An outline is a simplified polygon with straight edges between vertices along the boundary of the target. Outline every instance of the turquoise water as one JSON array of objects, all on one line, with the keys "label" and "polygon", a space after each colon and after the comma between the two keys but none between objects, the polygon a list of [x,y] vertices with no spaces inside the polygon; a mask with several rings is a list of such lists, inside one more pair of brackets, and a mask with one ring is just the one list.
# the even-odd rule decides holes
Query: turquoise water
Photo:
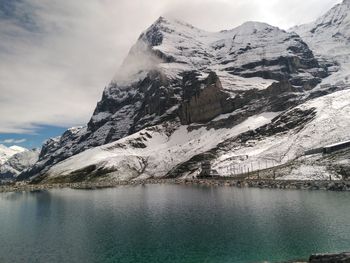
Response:
[{"label": "turquoise water", "polygon": [[350,193],[340,192],[243,189],[224,187],[182,186],[171,185],[148,185],[144,186],[124,186],[113,189],[88,191],[82,190],[56,190],[27,193],[0,193],[0,262],[163,262],[254,262],[266,260],[275,261],[290,259],[307,258],[309,254],[316,252],[350,251]]}]

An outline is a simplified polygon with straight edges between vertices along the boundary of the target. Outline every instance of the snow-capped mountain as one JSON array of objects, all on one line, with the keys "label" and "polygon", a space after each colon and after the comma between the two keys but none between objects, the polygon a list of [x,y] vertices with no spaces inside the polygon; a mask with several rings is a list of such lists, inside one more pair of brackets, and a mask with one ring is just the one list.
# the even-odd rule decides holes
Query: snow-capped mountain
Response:
[{"label": "snow-capped mountain", "polygon": [[[211,33],[196,28],[186,23],[161,17],[140,36],[109,86],[105,89],[92,117],[87,126],[69,129],[62,136],[49,140],[44,144],[37,163],[18,177],[21,179],[34,178],[38,181],[126,180],[153,177],[182,177],[199,175],[201,160],[209,158],[218,172],[224,176],[229,166],[258,166],[264,162],[267,166],[284,165],[291,160],[295,161],[295,171],[290,173],[296,176],[305,163],[296,163],[306,149],[346,139],[345,129],[350,123],[346,101],[350,93],[347,89],[345,71],[347,64],[337,56],[331,57],[318,49],[318,42],[326,28],[320,25],[308,38],[310,24],[296,28],[288,32],[264,23],[248,22],[232,30]],[[329,11],[338,14],[349,5],[349,0]],[[346,28],[346,18],[338,28]],[[326,14],[320,21],[325,21],[332,15]],[[339,174],[331,172],[334,178],[339,178]],[[305,41],[297,34],[293,30],[305,37]],[[327,170],[323,165],[321,171]]]},{"label": "snow-capped mountain", "polygon": [[0,143],[0,165],[1,165],[6,162],[9,158],[18,153],[22,152],[27,151],[27,149],[19,146],[13,145],[15,146],[6,147],[5,145],[1,145]]},{"label": "snow-capped mountain", "polygon": [[21,172],[35,164],[38,160],[39,155],[39,151],[38,149],[28,150],[27,149],[23,150],[21,150],[25,148],[15,146],[17,147],[12,147],[12,149],[16,149],[19,151],[7,159],[4,163],[0,165],[0,181],[3,180],[11,180],[18,176]]},{"label": "snow-capped mountain", "polygon": [[24,176],[32,176],[47,170],[50,166],[71,156],[93,147],[115,141],[150,126],[157,125],[167,121],[177,121],[183,124],[200,123],[208,122],[221,114],[236,112],[241,120],[255,114],[265,111],[281,111],[301,101],[305,90],[309,90],[320,82],[322,78],[328,75],[327,70],[319,65],[312,52],[296,33],[290,33],[264,23],[250,22],[231,30],[212,33],[201,30],[185,23],[161,17],[142,34],[131,49],[122,66],[109,86],[105,89],[92,117],[87,126],[68,130],[61,137],[50,140],[44,145],[37,164]]}]

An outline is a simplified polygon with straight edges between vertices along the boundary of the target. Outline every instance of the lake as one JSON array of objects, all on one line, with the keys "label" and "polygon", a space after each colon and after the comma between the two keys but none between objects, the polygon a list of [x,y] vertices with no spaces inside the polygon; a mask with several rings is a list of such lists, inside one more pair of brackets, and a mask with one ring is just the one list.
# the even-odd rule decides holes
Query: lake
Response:
[{"label": "lake", "polygon": [[340,192],[283,190],[256,189],[227,187],[170,185],[121,186],[113,189],[91,190],[83,190],[61,189],[46,191],[0,194],[0,262],[148,262],[200,262],[248,262],[275,261],[304,258],[315,252],[338,252],[350,250],[350,192]]}]

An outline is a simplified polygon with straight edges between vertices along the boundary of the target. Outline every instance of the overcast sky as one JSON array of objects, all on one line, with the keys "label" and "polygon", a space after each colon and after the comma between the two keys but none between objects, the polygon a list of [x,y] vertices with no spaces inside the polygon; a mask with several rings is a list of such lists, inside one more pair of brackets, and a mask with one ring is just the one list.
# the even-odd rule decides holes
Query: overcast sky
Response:
[{"label": "overcast sky", "polygon": [[43,131],[42,127],[49,126],[69,127],[86,123],[91,115],[96,103],[100,99],[103,89],[117,71],[120,64],[139,34],[157,19],[161,15],[176,17],[203,29],[214,31],[233,28],[248,20],[262,21],[286,29],[294,25],[309,22],[313,20],[341,1],[335,0],[177,0],[6,0],[0,0],[0,135],[6,133],[9,141],[9,134],[28,134]]}]

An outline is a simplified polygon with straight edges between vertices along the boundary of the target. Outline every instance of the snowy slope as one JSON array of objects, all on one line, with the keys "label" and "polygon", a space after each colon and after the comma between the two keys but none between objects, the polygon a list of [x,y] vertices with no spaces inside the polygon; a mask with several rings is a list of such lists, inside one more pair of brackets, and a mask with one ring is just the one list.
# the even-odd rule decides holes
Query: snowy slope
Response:
[{"label": "snowy slope", "polygon": [[338,82],[350,83],[350,0],[344,0],[343,2],[335,6],[324,15],[319,18],[314,22],[292,28],[291,31],[294,31],[300,35],[303,39],[311,48],[318,57],[321,57],[329,61],[334,61],[338,64],[338,68],[333,66],[333,70],[338,69],[336,73],[331,75],[328,79],[324,80],[324,84],[335,84]]},{"label": "snowy slope", "polygon": [[[228,129],[208,129],[204,127],[184,126],[171,127],[176,130],[173,130],[169,133],[169,124],[161,125],[146,129],[132,135],[109,144],[91,149],[70,158],[52,167],[47,173],[50,176],[45,180],[53,180],[59,177],[69,176],[79,171],[92,165],[96,166],[90,173],[100,170],[107,170],[108,179],[127,180],[136,178],[163,177],[178,164],[186,161],[198,153],[207,151],[226,139],[231,138],[251,129],[254,129],[270,122],[272,118],[276,117],[277,113],[266,113],[249,118],[240,124]],[[107,179],[102,176],[101,179]]]},{"label": "snowy slope", "polygon": [[[300,157],[307,161],[308,157],[303,157],[304,151],[325,146],[330,144],[348,140],[350,139],[349,131],[350,123],[350,90],[344,90],[309,101],[291,110],[299,109],[305,111],[313,109],[316,113],[312,120],[307,122],[303,127],[270,136],[255,138],[253,137],[241,145],[235,141],[230,144],[234,150],[227,152],[222,151],[220,155],[216,160],[214,166],[222,175],[229,173],[228,168],[232,166],[241,168],[245,167],[245,171],[249,168],[255,170],[283,164]],[[327,171],[327,163],[320,165],[314,165],[313,161],[297,166],[282,177],[288,179],[328,179],[330,174]]]}]

